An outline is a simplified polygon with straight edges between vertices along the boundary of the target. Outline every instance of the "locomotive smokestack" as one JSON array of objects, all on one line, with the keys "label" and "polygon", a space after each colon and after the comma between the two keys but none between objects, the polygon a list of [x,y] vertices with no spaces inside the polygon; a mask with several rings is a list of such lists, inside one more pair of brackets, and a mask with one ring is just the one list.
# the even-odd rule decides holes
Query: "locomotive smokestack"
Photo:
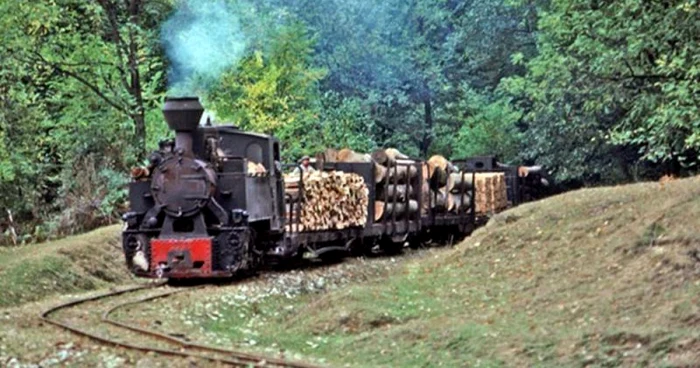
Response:
[{"label": "locomotive smokestack", "polygon": [[193,141],[192,132],[196,130],[204,110],[197,97],[183,97],[175,98],[167,96],[163,110],[164,117],[170,128],[176,132],[176,136],[175,147],[176,151],[181,149],[184,155],[192,156],[192,143]]}]

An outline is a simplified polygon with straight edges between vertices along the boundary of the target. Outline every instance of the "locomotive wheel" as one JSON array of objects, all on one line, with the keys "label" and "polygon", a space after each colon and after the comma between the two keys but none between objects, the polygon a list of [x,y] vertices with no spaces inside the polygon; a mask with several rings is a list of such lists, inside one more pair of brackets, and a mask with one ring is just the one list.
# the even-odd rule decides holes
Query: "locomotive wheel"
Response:
[{"label": "locomotive wheel", "polygon": [[279,271],[287,271],[295,269],[301,267],[304,263],[306,261],[304,257],[304,252],[300,250],[294,255],[287,258],[266,258],[264,264],[267,268]]}]

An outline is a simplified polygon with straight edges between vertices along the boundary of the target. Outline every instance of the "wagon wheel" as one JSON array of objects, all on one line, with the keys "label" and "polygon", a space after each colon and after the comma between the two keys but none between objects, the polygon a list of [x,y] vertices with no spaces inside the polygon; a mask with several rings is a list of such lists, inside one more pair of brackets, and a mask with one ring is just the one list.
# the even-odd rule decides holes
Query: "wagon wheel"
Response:
[{"label": "wagon wheel", "polygon": [[321,254],[317,257],[325,264],[334,264],[342,262],[343,260],[347,255],[347,253],[342,251],[330,251]]},{"label": "wagon wheel", "polygon": [[405,244],[408,239],[408,234],[402,234],[400,235],[396,235],[382,239],[381,244],[380,242],[380,247],[385,254],[390,255],[400,254],[403,250]]}]

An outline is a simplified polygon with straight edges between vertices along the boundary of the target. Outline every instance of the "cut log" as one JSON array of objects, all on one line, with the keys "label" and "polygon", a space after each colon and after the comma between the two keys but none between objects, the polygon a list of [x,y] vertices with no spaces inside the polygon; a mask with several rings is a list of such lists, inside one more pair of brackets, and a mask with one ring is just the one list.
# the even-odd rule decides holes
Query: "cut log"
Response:
[{"label": "cut log", "polygon": [[377,222],[381,220],[383,216],[385,208],[385,203],[381,201],[375,201],[375,207],[374,205],[375,210],[374,215],[374,221]]},{"label": "cut log", "polygon": [[422,215],[428,215],[430,208],[430,204],[428,200],[430,193],[430,185],[429,181],[431,172],[429,163],[424,162],[421,167],[421,196],[422,200],[421,205],[422,205],[421,212]]},{"label": "cut log", "polygon": [[471,202],[471,196],[467,194],[455,194],[449,193],[447,196],[447,207],[449,207],[449,211],[458,213],[463,212],[469,209]]},{"label": "cut log", "polygon": [[387,202],[392,201],[405,201],[407,194],[409,198],[414,199],[414,193],[412,185],[399,184],[397,185],[386,185],[382,190],[379,196],[380,199]]},{"label": "cut log", "polygon": [[430,157],[428,161],[434,167],[442,169],[443,171],[447,171],[450,164],[448,160],[443,156],[439,155],[435,155],[431,157]]},{"label": "cut log", "polygon": [[475,201],[477,213],[484,214],[492,213],[500,211],[508,206],[507,193],[507,189],[505,179],[505,175],[502,173],[477,173],[475,179]]},{"label": "cut log", "polygon": [[375,184],[378,184],[384,182],[387,176],[387,173],[389,169],[383,166],[376,163],[374,163],[375,180]]},{"label": "cut log", "polygon": [[449,176],[446,185],[448,191],[452,193],[459,193],[463,192],[470,191],[472,187],[472,174],[470,173],[457,172],[449,174]]},{"label": "cut log", "polygon": [[390,159],[385,150],[381,149],[379,149],[372,152],[371,156],[374,161],[378,164],[386,167],[391,166],[390,163]]},{"label": "cut log", "polygon": [[403,203],[385,203],[383,217],[380,219],[389,219],[395,216],[396,219],[402,219],[406,216],[413,217],[417,213],[418,209],[418,201],[412,200],[407,203],[409,204]]},{"label": "cut log", "polygon": [[337,162],[372,162],[371,155],[359,153],[349,149],[343,149],[338,151],[337,158]]},{"label": "cut log", "polygon": [[395,165],[400,161],[409,159],[409,157],[398,150],[394,148],[387,148],[386,150],[385,148],[385,153],[388,159],[388,163],[385,165],[390,167]]},{"label": "cut log", "polygon": [[543,171],[541,166],[532,166],[528,167],[524,166],[520,166],[519,168],[518,166],[518,176],[522,178],[529,176],[531,173],[534,174],[539,174]]},{"label": "cut log", "polygon": [[376,183],[382,183],[386,178],[387,168],[381,165],[379,165],[373,160],[371,155],[367,154],[359,153],[349,149],[343,149],[339,151],[332,149],[326,149],[326,151],[322,154],[317,155],[317,162],[321,162],[320,167],[327,162],[329,163],[342,162],[346,163],[351,162],[374,162],[375,182]]},{"label": "cut log", "polygon": [[337,162],[338,158],[338,151],[332,148],[328,148],[323,152],[319,154],[322,156],[324,162],[328,162],[332,163],[333,162]]},{"label": "cut log", "polygon": [[446,193],[443,191],[437,190],[439,191],[434,191],[430,190],[430,198],[425,200],[429,203],[431,208],[440,211],[446,211],[450,209],[449,206],[453,204],[448,202]]},{"label": "cut log", "polygon": [[446,186],[448,181],[449,176],[445,170],[437,166],[435,166],[431,174],[430,182],[430,186],[432,190],[437,190]]},{"label": "cut log", "polygon": [[371,156],[373,160],[379,164],[387,167],[391,167],[395,165],[398,160],[406,160],[410,158],[398,150],[394,148],[388,148],[386,149],[380,149],[373,152]]},{"label": "cut log", "polygon": [[416,163],[416,161],[415,160],[405,159],[396,159],[395,162],[398,165],[415,165]]},{"label": "cut log", "polygon": [[402,165],[398,166],[395,166],[388,169],[387,178],[387,182],[394,184],[405,183],[407,179],[410,181],[418,176],[418,169],[413,165]]},{"label": "cut log", "polygon": [[385,151],[387,155],[395,161],[401,159],[409,159],[409,157],[398,150],[394,148],[387,148]]}]

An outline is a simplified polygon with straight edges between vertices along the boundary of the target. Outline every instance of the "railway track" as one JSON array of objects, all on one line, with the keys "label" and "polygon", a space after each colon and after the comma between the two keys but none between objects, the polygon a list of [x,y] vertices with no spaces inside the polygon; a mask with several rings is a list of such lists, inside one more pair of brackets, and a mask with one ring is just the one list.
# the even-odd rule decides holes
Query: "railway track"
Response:
[{"label": "railway track", "polygon": [[[65,302],[50,308],[41,313],[40,318],[45,322],[100,343],[129,350],[191,360],[207,361],[218,365],[240,367],[278,367],[301,368],[317,368],[318,366],[307,363],[266,356],[190,342],[182,338],[117,320],[111,316],[119,309],[159,299],[166,298],[179,293],[196,290],[202,287],[172,288],[162,292],[166,283],[158,283],[131,287]],[[123,301],[120,297],[137,293],[145,293],[145,295]]]}]

